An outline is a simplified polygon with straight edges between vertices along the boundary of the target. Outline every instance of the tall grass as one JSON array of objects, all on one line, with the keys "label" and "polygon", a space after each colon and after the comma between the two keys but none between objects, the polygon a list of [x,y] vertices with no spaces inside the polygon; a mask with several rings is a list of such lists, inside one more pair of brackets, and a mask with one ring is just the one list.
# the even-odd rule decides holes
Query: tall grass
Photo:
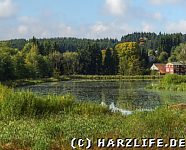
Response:
[{"label": "tall grass", "polygon": [[163,79],[161,81],[162,84],[177,84],[186,83],[186,75],[182,75],[172,74],[169,74],[165,75]]},{"label": "tall grass", "polygon": [[146,112],[137,113],[130,116],[125,117],[118,114],[107,114],[91,115],[87,116],[87,114],[69,114],[63,115],[55,114],[57,115],[46,116],[41,119],[32,119],[27,117],[18,120],[6,121],[0,121],[0,140],[2,145],[9,143],[15,147],[38,149],[53,149],[50,147],[54,147],[60,149],[64,148],[66,150],[70,149],[70,142],[72,138],[90,138],[95,144],[97,138],[114,138],[112,139],[121,138],[162,138],[167,141],[171,138],[186,138],[185,132],[186,128],[186,112],[182,112],[163,108],[155,111],[146,113]]},{"label": "tall grass", "polygon": [[163,138],[167,140],[170,138],[186,138],[185,129],[186,131],[186,111],[172,110],[168,108],[160,108],[151,112],[137,112],[129,116],[123,116],[120,114],[114,114],[109,111],[108,107],[104,107],[95,103],[85,102],[80,103],[75,101],[71,95],[59,96],[39,96],[29,92],[15,92],[12,90],[0,85],[1,106],[0,133],[0,149],[31,149],[44,150],[59,149],[66,150],[70,149],[70,142],[72,138],[89,138],[95,142],[97,138],[139,138]]},{"label": "tall grass", "polygon": [[0,106],[1,113],[1,117],[10,117],[29,116],[40,116],[49,114],[53,113],[57,113],[61,112],[65,113],[70,110],[74,103],[74,98],[70,95],[69,94],[62,96],[49,96],[51,95],[45,96],[38,96],[29,91],[25,92],[21,91],[19,92],[15,92],[12,90],[8,89],[8,88],[1,85],[0,86],[0,95],[1,99],[0,103],[1,107]]},{"label": "tall grass", "polygon": [[169,75],[165,75],[161,80],[159,84],[151,86],[146,87],[148,88],[153,89],[163,90],[161,89],[165,90],[180,91],[186,91],[186,75],[181,75],[171,74],[167,74]]}]

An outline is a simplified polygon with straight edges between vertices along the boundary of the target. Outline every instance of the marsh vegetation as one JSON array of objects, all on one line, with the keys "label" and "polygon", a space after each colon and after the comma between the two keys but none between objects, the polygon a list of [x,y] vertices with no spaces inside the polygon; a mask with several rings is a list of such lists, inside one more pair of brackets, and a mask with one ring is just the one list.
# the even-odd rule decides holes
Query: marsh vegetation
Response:
[{"label": "marsh vegetation", "polygon": [[173,74],[169,74],[165,76],[164,76],[160,82],[159,84],[155,84],[151,86],[148,86],[148,88],[152,89],[163,90],[178,91],[186,91],[186,75],[179,75]]},{"label": "marsh vegetation", "polygon": [[40,149],[44,150],[51,149],[61,149],[63,150],[70,149],[70,142],[72,138],[85,138],[87,137],[94,141],[98,138],[102,137],[107,138],[142,138],[147,138],[151,137],[158,138],[160,137],[168,141],[170,137],[173,138],[185,138],[186,111],[182,110],[169,109],[168,107],[162,106],[150,112],[144,112],[134,111],[133,115],[124,116],[119,113],[112,113],[107,106],[101,106],[95,101],[90,102],[84,101],[79,101],[75,100],[75,97],[69,94],[55,95],[46,95],[38,94],[28,91],[10,89],[1,85],[0,88],[0,132],[0,144],[2,149]]}]

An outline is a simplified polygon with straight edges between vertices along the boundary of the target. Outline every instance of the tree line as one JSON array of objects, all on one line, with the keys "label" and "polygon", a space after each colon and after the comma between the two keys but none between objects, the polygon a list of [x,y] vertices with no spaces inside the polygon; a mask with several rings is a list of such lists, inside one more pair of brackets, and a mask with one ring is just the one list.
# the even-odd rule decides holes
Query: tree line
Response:
[{"label": "tree line", "polygon": [[[108,39],[110,38],[93,40],[89,39],[65,38],[39,39],[33,38],[28,40],[22,39],[18,39],[0,42],[0,81],[30,78],[58,77],[61,75],[70,75],[74,74],[91,75],[114,75],[118,74],[125,75],[144,75],[150,73],[149,69],[153,62],[165,63],[169,61],[186,61],[186,44],[183,43],[186,41],[186,36],[180,33],[176,34],[160,34],[158,35],[154,33],[133,33],[122,37],[120,41],[116,39]],[[150,56],[154,56],[154,62],[148,60]]]},{"label": "tree line", "polygon": [[[114,64],[109,62],[112,58],[112,54],[111,49],[113,43],[117,41],[108,39],[98,40],[85,40],[84,43],[80,40],[74,41],[72,40],[76,38],[70,39],[70,43],[74,43],[72,45],[64,43],[62,44],[67,46],[65,48],[69,47],[70,50],[62,50],[61,45],[55,41],[50,40],[46,39],[37,39],[34,37],[27,41],[23,39],[18,40],[4,41],[0,42],[0,80],[2,81],[6,80],[10,80],[30,78],[42,78],[56,76],[54,77],[59,77],[60,75],[83,74],[115,74],[115,72],[111,71],[112,67],[110,66]],[[103,60],[103,54],[102,49],[107,49]],[[74,49],[73,45],[79,45]],[[76,41],[81,41],[80,44]],[[110,52],[108,55],[108,50]],[[108,71],[103,71],[104,69]],[[101,45],[97,43],[101,43]]]}]

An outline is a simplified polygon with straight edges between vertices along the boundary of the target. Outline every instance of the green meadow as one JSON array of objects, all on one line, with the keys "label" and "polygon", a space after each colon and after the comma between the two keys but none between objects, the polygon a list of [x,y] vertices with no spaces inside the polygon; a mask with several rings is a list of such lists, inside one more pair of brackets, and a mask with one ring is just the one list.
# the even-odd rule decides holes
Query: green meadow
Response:
[{"label": "green meadow", "polygon": [[186,111],[170,109],[167,107],[162,107],[150,112],[134,112],[132,115],[124,116],[119,113],[112,113],[107,106],[102,106],[92,102],[78,102],[74,100],[73,96],[69,95],[59,96],[50,95],[40,96],[28,91],[17,91],[1,85],[0,88],[0,143],[1,149],[35,149],[39,150],[62,149],[66,150],[70,149],[70,143],[72,138],[87,138],[87,137],[96,142],[96,138],[111,138],[115,139],[119,137],[122,138],[138,138],[138,139],[151,137],[156,138],[162,138],[168,141],[171,138],[186,138],[185,132],[186,128]]}]

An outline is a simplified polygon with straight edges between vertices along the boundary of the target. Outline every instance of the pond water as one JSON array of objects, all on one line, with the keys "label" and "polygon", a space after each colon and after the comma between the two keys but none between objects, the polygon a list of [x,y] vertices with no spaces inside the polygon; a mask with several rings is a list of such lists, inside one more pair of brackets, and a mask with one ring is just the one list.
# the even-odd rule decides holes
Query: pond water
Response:
[{"label": "pond water", "polygon": [[154,82],[144,81],[135,81],[131,82],[121,81],[83,81],[79,80],[81,81],[67,81],[47,83],[36,85],[20,87],[17,89],[20,89],[29,90],[39,94],[45,94],[43,95],[51,94],[64,95],[62,94],[71,93],[77,99],[75,100],[84,101],[94,101],[101,104],[101,102],[106,104],[109,105],[113,103],[117,107],[124,109],[130,110],[143,109],[153,109],[159,106],[168,104],[186,102],[186,92],[164,91],[160,91],[146,90],[145,87],[150,84],[154,84]]}]

